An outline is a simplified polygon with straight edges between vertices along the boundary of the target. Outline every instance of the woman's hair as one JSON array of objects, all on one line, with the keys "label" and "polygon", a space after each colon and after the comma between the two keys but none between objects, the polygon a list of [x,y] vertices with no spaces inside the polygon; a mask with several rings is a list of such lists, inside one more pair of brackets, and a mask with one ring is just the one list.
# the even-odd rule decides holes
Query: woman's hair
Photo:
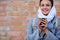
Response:
[{"label": "woman's hair", "polygon": [[[54,3],[53,4],[53,0],[48,0],[50,1],[52,5],[50,6],[52,7]],[[40,7],[41,3],[42,0],[40,0],[39,5]]]}]

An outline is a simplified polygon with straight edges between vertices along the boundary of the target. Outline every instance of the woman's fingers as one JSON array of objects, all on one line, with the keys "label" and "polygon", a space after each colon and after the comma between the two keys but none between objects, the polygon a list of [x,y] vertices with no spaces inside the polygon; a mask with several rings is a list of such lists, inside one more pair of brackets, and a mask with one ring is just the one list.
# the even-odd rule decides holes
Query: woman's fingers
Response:
[{"label": "woman's fingers", "polygon": [[40,17],[38,20],[38,25],[41,23],[42,19]]},{"label": "woman's fingers", "polygon": [[47,23],[47,19],[46,18],[42,18],[42,22]]},{"label": "woman's fingers", "polygon": [[42,18],[42,27],[43,25],[45,29],[47,26],[47,20],[44,18]]}]

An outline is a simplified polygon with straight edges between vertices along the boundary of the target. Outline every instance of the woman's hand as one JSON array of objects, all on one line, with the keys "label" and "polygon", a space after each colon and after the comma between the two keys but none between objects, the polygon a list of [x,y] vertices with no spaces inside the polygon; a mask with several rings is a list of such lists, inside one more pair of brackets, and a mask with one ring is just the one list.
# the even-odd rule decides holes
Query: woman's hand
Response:
[{"label": "woman's hand", "polygon": [[43,24],[39,25],[43,28],[44,31],[47,27],[47,20],[44,18],[42,18],[42,22],[41,23]]},{"label": "woman's hand", "polygon": [[42,31],[42,26],[41,28],[40,24],[42,20],[40,17],[38,20],[38,27],[40,34]]},{"label": "woman's hand", "polygon": [[42,29],[46,34],[47,36],[48,32],[47,25],[47,20],[44,18],[40,19],[39,17],[38,22],[39,28],[39,32],[42,32]]},{"label": "woman's hand", "polygon": [[47,20],[46,19],[42,19],[42,21],[44,24],[44,28],[43,29],[47,36],[48,34],[47,24]]}]

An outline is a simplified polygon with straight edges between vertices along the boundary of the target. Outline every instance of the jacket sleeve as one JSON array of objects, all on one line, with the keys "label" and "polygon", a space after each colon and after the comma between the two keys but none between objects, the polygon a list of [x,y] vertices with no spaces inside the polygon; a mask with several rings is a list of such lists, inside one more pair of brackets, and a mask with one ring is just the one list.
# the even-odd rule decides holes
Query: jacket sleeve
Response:
[{"label": "jacket sleeve", "polygon": [[56,31],[56,35],[59,39],[60,40],[60,18],[58,21],[58,25]]},{"label": "jacket sleeve", "polygon": [[49,31],[47,36],[46,36],[45,40],[58,40],[58,39],[54,34]]},{"label": "jacket sleeve", "polygon": [[35,37],[35,40],[37,40],[38,32],[38,30],[37,30],[33,32],[32,31],[32,22],[33,18],[32,21],[31,19],[27,29],[27,35],[26,40],[34,40]]},{"label": "jacket sleeve", "polygon": [[[48,35],[46,36],[45,40],[59,40],[57,36],[55,35],[57,34],[55,24],[56,21],[54,19],[53,24],[54,27],[50,30],[52,30],[52,32],[50,31],[48,31]],[[59,36],[60,36],[60,35],[59,34]]]}]

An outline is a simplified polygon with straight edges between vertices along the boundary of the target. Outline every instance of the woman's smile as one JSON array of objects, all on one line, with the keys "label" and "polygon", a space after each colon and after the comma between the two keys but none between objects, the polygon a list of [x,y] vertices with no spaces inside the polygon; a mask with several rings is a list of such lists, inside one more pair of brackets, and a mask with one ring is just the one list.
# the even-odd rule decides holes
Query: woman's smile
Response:
[{"label": "woman's smile", "polygon": [[46,8],[41,10],[44,12],[47,12],[49,10]]}]

